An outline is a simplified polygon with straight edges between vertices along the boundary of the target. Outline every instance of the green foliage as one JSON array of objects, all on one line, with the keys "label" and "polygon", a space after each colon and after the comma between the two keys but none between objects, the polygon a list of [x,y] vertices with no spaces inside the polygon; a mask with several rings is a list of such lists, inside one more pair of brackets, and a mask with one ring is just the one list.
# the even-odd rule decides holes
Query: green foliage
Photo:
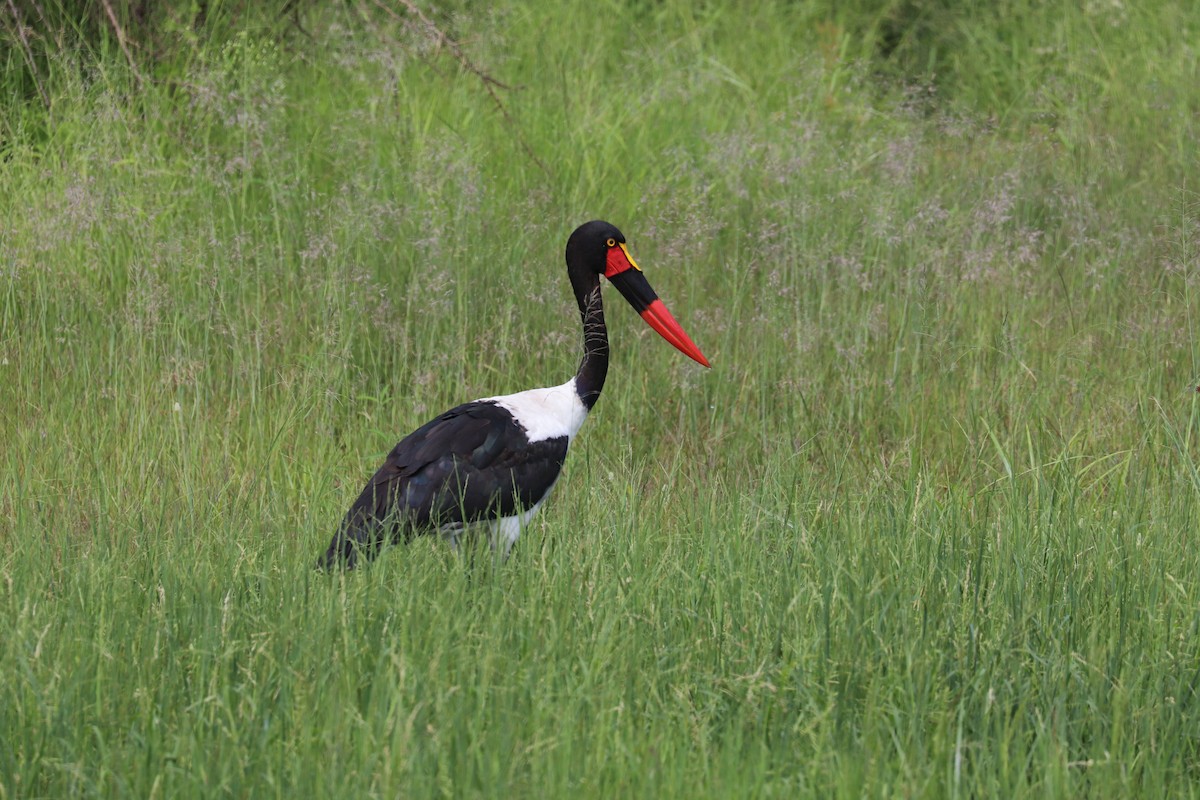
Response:
[{"label": "green foliage", "polygon": [[[119,48],[47,55],[44,107],[17,49],[2,64],[7,103],[0,133],[0,769],[0,796],[760,796],[1154,797],[1197,793],[1200,565],[1192,541],[1200,495],[1198,300],[1197,13],[1180,4],[995,4],[966,14],[953,4],[510,3],[432,15],[503,88],[501,114],[477,77],[402,15],[350,3],[306,10],[304,46],[275,30],[231,25],[134,76]],[[346,505],[396,438],[461,400],[563,381],[578,363],[578,318],[563,275],[562,248],[573,225],[597,216],[617,223],[658,291],[715,365],[701,372],[614,302],[611,382],[577,443],[555,494],[505,564],[421,540],[355,574],[328,577],[311,570]]]}]

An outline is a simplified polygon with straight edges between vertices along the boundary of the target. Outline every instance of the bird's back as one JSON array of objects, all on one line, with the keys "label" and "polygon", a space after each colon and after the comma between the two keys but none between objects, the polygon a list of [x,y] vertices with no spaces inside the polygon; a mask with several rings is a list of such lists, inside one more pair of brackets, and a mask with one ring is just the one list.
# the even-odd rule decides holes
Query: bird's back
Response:
[{"label": "bird's back", "polygon": [[[440,531],[456,534],[467,524],[489,520],[526,522],[529,513],[546,497],[561,471],[570,438],[566,433],[556,436],[532,436],[519,414],[500,397],[470,402],[451,409],[412,432],[394,447],[349,510],[322,561],[326,567],[340,562],[353,567],[361,549],[370,558],[385,541]],[[534,433],[547,433],[545,426]]]}]

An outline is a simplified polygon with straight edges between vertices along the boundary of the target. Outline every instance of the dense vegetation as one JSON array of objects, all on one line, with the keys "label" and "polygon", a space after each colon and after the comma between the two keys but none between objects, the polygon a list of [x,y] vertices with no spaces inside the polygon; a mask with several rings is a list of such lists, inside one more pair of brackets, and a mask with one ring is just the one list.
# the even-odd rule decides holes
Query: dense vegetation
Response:
[{"label": "dense vegetation", "polygon": [[[192,4],[176,15],[139,2],[41,3],[0,6],[0,682],[0,797],[148,796],[1131,797],[1200,795],[1200,503],[1200,197],[1200,11],[1185,3],[897,2],[596,2],[412,5],[402,2]],[[619,301],[609,313],[615,357],[608,388],[575,446],[559,488],[506,564],[420,540],[351,575],[319,575],[311,567],[362,481],[398,437],[457,401],[564,381],[576,367],[581,338],[561,259],[567,233],[594,216],[617,223],[653,284],[715,365],[705,372],[662,343]]]}]

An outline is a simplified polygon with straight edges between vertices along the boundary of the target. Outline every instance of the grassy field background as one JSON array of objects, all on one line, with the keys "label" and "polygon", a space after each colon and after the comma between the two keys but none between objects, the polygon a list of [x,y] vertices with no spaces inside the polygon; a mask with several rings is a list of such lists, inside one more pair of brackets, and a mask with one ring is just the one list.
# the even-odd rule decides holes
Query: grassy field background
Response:
[{"label": "grassy field background", "polygon": [[[129,62],[109,24],[65,42],[6,21],[0,91],[0,797],[798,797],[1151,797],[1200,795],[1200,395],[1200,12],[1183,3],[1000,1],[966,11],[951,2],[523,2],[422,6],[473,63],[512,88],[489,91],[397,3],[302,5],[293,21],[214,3],[209,30],[162,23],[164,53],[133,40]],[[400,436],[458,401],[566,380],[582,346],[561,255],[573,226],[598,216],[619,225],[650,280],[715,366],[705,372],[659,340],[610,292],[614,360],[607,389],[573,450],[557,491],[505,565],[421,540],[352,575],[321,576],[311,566],[364,480]]]}]

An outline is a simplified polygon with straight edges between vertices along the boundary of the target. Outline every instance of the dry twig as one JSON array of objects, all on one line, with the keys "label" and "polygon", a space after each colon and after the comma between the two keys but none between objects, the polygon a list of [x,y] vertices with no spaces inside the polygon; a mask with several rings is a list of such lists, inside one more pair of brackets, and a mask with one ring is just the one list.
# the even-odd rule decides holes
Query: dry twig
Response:
[{"label": "dry twig", "polygon": [[118,43],[125,56],[138,85],[139,90],[144,89],[144,81],[128,46],[124,32],[119,23],[113,10],[109,0],[101,0],[102,7],[103,6],[117,37]]},{"label": "dry twig", "polygon": [[46,109],[49,110],[51,105],[50,99],[38,75],[38,70],[33,55],[32,49],[29,43],[25,26],[13,0],[8,0],[8,6],[13,17],[15,30],[22,46],[22,50],[31,76]]},{"label": "dry twig", "polygon": [[[446,34],[434,23],[410,0],[398,0],[409,12],[421,22],[420,30],[440,47],[445,47],[463,68],[477,77],[508,125],[513,129],[516,138],[527,155],[548,178],[551,174],[549,169],[534,152],[523,135],[520,128],[496,93],[496,88],[508,90],[512,88],[497,80],[472,61],[463,51],[460,45]],[[375,5],[394,18],[407,26],[416,27],[381,0],[371,0]]]}]

